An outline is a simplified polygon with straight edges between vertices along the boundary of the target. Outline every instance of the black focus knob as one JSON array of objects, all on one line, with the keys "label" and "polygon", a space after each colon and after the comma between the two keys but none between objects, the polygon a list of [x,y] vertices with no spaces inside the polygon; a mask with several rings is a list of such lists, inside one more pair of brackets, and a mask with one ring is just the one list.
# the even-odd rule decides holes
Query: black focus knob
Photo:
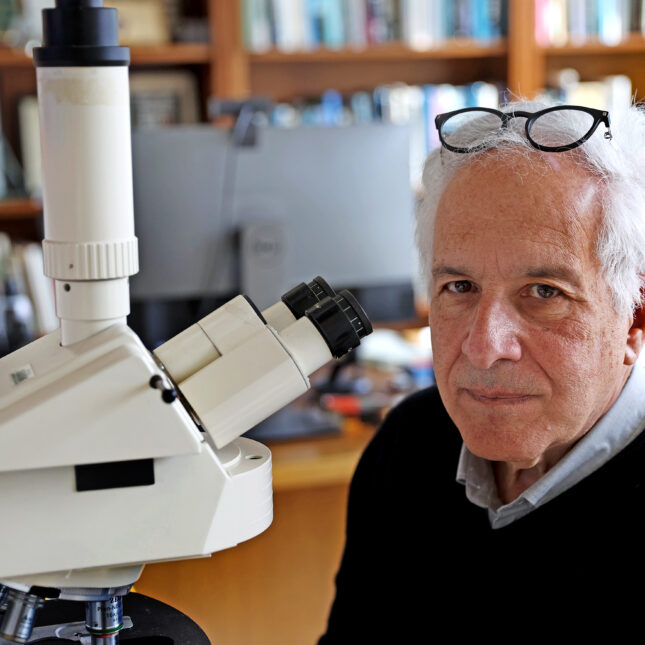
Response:
[{"label": "black focus knob", "polygon": [[320,301],[327,297],[332,297],[337,294],[322,277],[318,276],[309,283],[301,283],[283,295],[281,299],[283,303],[287,306],[296,319],[298,319],[305,315],[306,310],[313,306]]},{"label": "black focus knob", "polygon": [[316,327],[324,339],[334,357],[339,358],[360,344],[360,340],[371,333],[373,329],[370,321],[360,304],[348,290],[343,290],[338,294],[332,297],[326,297],[307,310],[305,314]]}]

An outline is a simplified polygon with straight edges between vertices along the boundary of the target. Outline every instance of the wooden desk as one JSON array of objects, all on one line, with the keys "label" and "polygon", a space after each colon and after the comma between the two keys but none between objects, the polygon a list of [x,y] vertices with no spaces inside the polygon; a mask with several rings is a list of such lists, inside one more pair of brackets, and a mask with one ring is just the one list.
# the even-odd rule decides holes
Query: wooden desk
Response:
[{"label": "wooden desk", "polygon": [[136,587],[137,591],[159,599],[183,611],[201,625],[214,645],[303,645],[315,643],[324,630],[329,609],[334,593],[333,579],[342,555],[348,485],[360,455],[373,434],[372,429],[350,421],[341,436],[273,444],[274,490],[274,523],[265,533],[232,549],[216,553],[210,558],[148,565]]}]

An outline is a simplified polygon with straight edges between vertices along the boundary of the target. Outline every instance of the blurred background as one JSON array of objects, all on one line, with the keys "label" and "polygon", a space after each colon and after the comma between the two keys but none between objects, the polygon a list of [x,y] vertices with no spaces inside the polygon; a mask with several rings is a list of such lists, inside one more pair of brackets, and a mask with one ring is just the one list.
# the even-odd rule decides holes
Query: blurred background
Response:
[{"label": "blurred background", "polygon": [[[132,278],[132,311],[128,322],[151,350],[239,292],[249,294],[263,309],[290,287],[320,274],[336,288],[350,288],[363,304],[377,329],[350,358],[314,374],[310,393],[248,433],[271,446],[274,457],[275,522],[269,530],[255,540],[205,560],[147,566],[136,589],[174,605],[198,621],[215,643],[313,643],[322,632],[333,593],[333,577],[341,557],[348,485],[358,459],[384,415],[402,396],[433,383],[427,298],[413,249],[414,211],[422,192],[421,175],[424,158],[437,144],[434,115],[467,106],[496,107],[513,98],[549,96],[563,102],[617,111],[642,97],[645,86],[645,0],[105,0],[119,11],[120,43],[131,47],[131,111],[136,234],[140,242],[140,273]],[[42,189],[35,73],[30,53],[41,41],[40,12],[55,0],[0,0],[0,356],[58,327],[51,281],[42,275]]]}]

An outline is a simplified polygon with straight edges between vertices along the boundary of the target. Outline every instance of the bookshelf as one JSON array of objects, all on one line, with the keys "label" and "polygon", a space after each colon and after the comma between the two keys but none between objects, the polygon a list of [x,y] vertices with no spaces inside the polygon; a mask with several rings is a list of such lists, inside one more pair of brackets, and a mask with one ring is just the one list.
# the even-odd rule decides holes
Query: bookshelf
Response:
[{"label": "bookshelf", "polygon": [[[645,96],[645,37],[633,34],[613,47],[594,40],[580,45],[540,46],[535,39],[535,0],[508,0],[508,36],[485,44],[466,38],[450,39],[437,48],[421,51],[413,50],[401,43],[388,43],[357,49],[349,48],[286,52],[273,49],[260,54],[245,50],[242,25],[242,0],[205,0],[210,36],[210,43],[176,43],[163,46],[131,48],[133,69],[170,68],[190,68],[196,71],[200,83],[203,115],[208,96],[216,95],[234,98],[263,94],[281,102],[318,95],[330,87],[346,94],[394,82],[414,84],[441,83],[464,84],[480,80],[496,81],[503,84],[515,95],[533,97],[557,70],[567,67],[575,67],[584,80],[614,74],[627,74],[632,80],[637,96]],[[5,133],[14,149],[18,149],[16,102],[21,95],[35,92],[35,75],[30,58],[22,52],[0,48],[0,105]],[[38,214],[30,200],[13,201],[11,218],[34,218]],[[0,222],[8,219],[0,205]]]},{"label": "bookshelf", "polygon": [[404,82],[412,85],[444,82],[467,83],[480,78],[502,79],[506,76],[507,45],[505,39],[486,47],[468,40],[458,40],[440,48],[424,51],[416,51],[399,44],[389,44],[370,47],[364,50],[345,49],[337,50],[322,49],[309,52],[286,53],[278,51],[247,55],[250,93],[270,96],[276,100],[287,101],[298,97],[319,95],[330,87],[346,94],[394,82]]},{"label": "bookshelf", "polygon": [[631,78],[633,91],[639,100],[643,100],[645,96],[645,38],[641,36],[631,36],[616,46],[610,46],[596,42],[591,42],[576,46],[569,45],[545,48],[539,51],[540,62],[545,80],[560,69],[569,68],[574,68],[579,71],[582,79],[594,79],[616,74],[623,74]]},{"label": "bookshelf", "polygon": [[39,216],[43,210],[40,201],[28,198],[13,198],[9,199],[0,200],[0,220],[4,220],[27,219]]}]

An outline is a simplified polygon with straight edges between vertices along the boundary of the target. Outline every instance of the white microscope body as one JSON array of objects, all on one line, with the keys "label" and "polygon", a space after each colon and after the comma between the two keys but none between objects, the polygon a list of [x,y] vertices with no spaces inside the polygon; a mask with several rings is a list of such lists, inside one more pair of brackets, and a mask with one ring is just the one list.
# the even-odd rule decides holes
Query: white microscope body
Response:
[{"label": "white microscope body", "polygon": [[[102,8],[102,0],[57,0],[57,8],[44,11],[44,47],[36,52],[44,183],[45,273],[54,279],[60,329],[0,360],[0,579],[11,599],[0,629],[0,641],[28,642],[34,612],[45,596],[104,603],[124,594],[138,578],[145,563],[204,556],[246,540],[265,530],[272,521],[271,453],[265,446],[239,436],[309,388],[308,375],[334,357],[349,351],[371,328],[358,303],[346,292],[336,295],[320,280],[299,287],[262,314],[241,295],[150,353],[126,324],[129,307],[128,277],[138,271],[137,241],[134,235],[127,48],[118,47],[115,11]],[[103,616],[96,642],[118,643],[118,620]]]}]

